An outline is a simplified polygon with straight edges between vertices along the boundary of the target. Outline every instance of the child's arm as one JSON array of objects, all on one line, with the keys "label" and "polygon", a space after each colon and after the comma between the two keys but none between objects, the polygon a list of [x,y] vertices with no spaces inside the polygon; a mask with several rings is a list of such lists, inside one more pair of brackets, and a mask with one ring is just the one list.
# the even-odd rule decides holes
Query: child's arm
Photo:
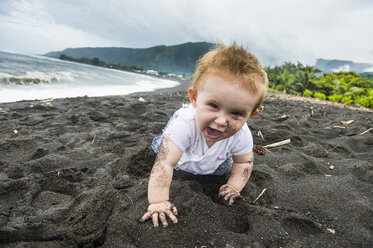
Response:
[{"label": "child's arm", "polygon": [[140,220],[142,222],[152,217],[154,227],[159,226],[159,219],[165,228],[168,224],[166,220],[166,215],[171,219],[173,223],[177,223],[177,218],[174,216],[177,215],[177,209],[169,200],[169,190],[172,180],[173,174],[173,170],[183,153],[167,135],[164,135],[158,154],[150,175],[148,186],[148,200],[149,204],[148,211],[144,214]]},{"label": "child's arm", "polygon": [[253,151],[241,156],[233,156],[233,161],[231,173],[227,183],[219,188],[219,196],[224,197],[225,200],[229,200],[229,205],[232,205],[235,199],[240,196],[240,191],[244,188],[250,177],[253,169]]}]

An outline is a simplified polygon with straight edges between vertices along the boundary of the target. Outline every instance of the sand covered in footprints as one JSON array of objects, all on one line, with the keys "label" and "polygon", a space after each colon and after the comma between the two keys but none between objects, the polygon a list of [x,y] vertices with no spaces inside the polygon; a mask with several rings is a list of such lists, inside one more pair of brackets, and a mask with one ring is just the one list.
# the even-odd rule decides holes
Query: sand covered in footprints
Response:
[{"label": "sand covered in footprints", "polygon": [[217,197],[218,187],[226,181],[226,177],[194,176],[176,172],[171,188],[171,199],[179,209],[179,223],[165,228],[153,228],[150,222],[140,224],[138,220],[147,209],[147,180],[156,155],[149,148],[153,137],[160,134],[172,113],[188,100],[184,92],[156,92],[151,94],[90,98],[57,99],[50,101],[29,101],[0,104],[0,247],[7,247],[281,247],[370,247],[373,243],[373,163],[373,113],[295,99],[285,99],[275,94],[270,94],[265,101],[263,111],[248,122],[254,136],[254,144],[263,146],[290,139],[290,143],[265,150],[264,155],[255,154],[255,167],[251,178],[242,193],[243,197],[232,206],[228,206]]}]

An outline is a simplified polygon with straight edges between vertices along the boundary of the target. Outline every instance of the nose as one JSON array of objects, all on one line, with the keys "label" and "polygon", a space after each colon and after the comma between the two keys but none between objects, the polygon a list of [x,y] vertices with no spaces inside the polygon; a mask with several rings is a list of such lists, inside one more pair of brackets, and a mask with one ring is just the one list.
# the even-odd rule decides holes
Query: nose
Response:
[{"label": "nose", "polygon": [[220,126],[227,126],[228,120],[227,116],[225,114],[221,114],[215,119],[215,123]]}]

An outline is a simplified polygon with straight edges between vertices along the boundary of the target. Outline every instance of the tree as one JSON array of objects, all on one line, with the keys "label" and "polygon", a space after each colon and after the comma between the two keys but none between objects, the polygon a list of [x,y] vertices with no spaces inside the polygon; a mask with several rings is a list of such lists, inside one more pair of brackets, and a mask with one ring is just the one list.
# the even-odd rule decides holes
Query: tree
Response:
[{"label": "tree", "polygon": [[279,84],[277,84],[276,89],[277,90],[281,91],[284,93],[286,93],[297,94],[297,93],[294,86],[294,74],[292,74],[286,69],[279,74],[278,75],[278,80]]},{"label": "tree", "polygon": [[99,58],[95,57],[92,59],[92,65],[96,65],[96,66],[100,64],[100,62]]}]

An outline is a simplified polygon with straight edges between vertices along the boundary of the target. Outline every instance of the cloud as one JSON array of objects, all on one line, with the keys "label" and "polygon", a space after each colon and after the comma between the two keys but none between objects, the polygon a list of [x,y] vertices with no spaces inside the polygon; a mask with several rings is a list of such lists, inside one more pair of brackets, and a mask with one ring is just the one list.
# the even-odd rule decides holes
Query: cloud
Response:
[{"label": "cloud", "polygon": [[5,15],[4,13],[0,13],[0,31],[3,35],[0,45],[0,49],[10,51],[22,53],[44,53],[47,51],[66,48],[68,46],[76,47],[85,46],[99,46],[111,44],[119,45],[120,43],[116,42],[111,39],[106,39],[99,34],[95,34],[76,27],[69,26],[64,23],[54,19],[43,6],[33,5],[25,1],[20,2],[12,2],[11,7],[11,11]]},{"label": "cloud", "polygon": [[288,61],[313,64],[317,57],[353,60],[357,62],[373,62],[371,47],[373,36],[367,27],[373,23],[373,1],[361,0],[331,0],[327,1],[317,0],[313,1],[299,0],[247,0],[216,1],[212,0],[160,0],[156,1],[144,0],[117,0],[95,1],[84,0],[78,1],[67,0],[63,1],[51,0],[3,0],[0,4],[0,33],[5,34],[0,41],[0,50],[10,50],[23,53],[45,53],[52,50],[59,50],[69,47],[101,46],[148,47],[162,44],[172,45],[190,41],[208,41],[213,42],[218,39],[227,42],[235,40],[257,55],[264,64],[277,64]]}]

